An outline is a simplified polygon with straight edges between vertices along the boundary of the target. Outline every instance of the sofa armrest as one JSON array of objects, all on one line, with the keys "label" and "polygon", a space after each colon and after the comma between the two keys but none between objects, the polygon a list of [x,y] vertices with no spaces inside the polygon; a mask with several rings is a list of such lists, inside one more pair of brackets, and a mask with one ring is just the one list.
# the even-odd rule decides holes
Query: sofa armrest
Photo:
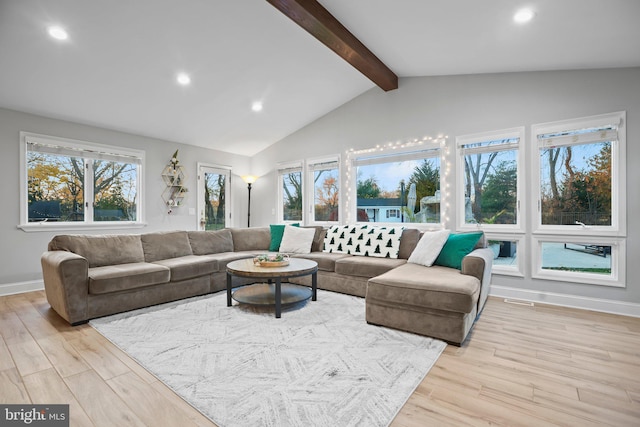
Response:
[{"label": "sofa armrest", "polygon": [[54,310],[71,324],[78,324],[87,320],[88,280],[88,272],[89,264],[87,259],[74,253],[65,251],[47,251],[41,255],[41,263],[46,296],[49,303]]},{"label": "sofa armrest", "polygon": [[480,294],[478,300],[478,314],[481,312],[488,297],[492,271],[492,266],[494,254],[492,250],[488,248],[480,248],[473,251],[463,258],[461,272],[464,274],[473,276],[479,279],[481,284]]}]

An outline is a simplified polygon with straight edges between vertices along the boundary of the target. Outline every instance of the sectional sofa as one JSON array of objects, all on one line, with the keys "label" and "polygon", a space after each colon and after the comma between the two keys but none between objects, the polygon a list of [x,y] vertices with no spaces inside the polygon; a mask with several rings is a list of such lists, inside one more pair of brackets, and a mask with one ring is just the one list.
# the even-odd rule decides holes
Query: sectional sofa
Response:
[{"label": "sectional sofa", "polygon": [[[41,259],[46,296],[51,307],[72,325],[80,324],[94,318],[175,300],[219,291],[226,288],[226,266],[229,262],[267,252],[271,243],[270,227],[255,228],[234,228],[215,231],[178,231],[120,235],[61,235],[53,237]],[[310,253],[294,255],[316,261],[318,265],[318,288],[365,297],[367,322],[405,330],[446,340],[458,344],[463,342],[487,298],[491,271],[492,252],[482,244],[463,259],[461,270],[438,266],[426,267],[406,262],[422,235],[418,229],[405,229],[402,233],[398,258],[392,259],[323,252],[325,229],[316,226]],[[304,277],[295,282],[311,286]]]}]

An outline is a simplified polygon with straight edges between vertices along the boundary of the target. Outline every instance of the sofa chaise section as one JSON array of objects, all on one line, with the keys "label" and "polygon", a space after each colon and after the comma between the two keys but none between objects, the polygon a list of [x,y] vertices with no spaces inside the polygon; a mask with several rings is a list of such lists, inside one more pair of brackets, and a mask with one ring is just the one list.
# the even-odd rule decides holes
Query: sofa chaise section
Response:
[{"label": "sofa chaise section", "polygon": [[436,265],[429,267],[411,263],[405,264],[369,280],[366,295],[366,319],[368,323],[385,326],[445,340],[460,345],[465,339],[487,300],[491,270],[492,254],[490,249],[478,248],[462,259],[462,270]]}]

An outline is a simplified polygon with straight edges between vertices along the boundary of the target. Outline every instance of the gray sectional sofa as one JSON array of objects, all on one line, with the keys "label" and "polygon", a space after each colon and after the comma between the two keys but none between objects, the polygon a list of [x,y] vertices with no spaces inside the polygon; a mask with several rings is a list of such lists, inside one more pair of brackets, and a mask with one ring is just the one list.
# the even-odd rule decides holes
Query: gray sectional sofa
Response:
[{"label": "gray sectional sofa", "polygon": [[[125,235],[61,235],[53,237],[41,259],[46,296],[52,308],[72,325],[83,323],[93,318],[226,289],[226,266],[229,262],[267,252],[271,241],[270,228],[227,229],[216,231],[178,231]],[[318,288],[365,297],[367,322],[423,334],[458,344],[463,342],[487,298],[491,271],[492,251],[479,247],[464,258],[461,271],[445,267],[426,267],[406,262],[422,235],[418,229],[405,229],[402,234],[398,259],[379,258],[322,252],[324,232],[323,227],[317,227],[310,253],[294,255],[318,262]],[[297,283],[310,286],[310,277],[291,279]]]}]

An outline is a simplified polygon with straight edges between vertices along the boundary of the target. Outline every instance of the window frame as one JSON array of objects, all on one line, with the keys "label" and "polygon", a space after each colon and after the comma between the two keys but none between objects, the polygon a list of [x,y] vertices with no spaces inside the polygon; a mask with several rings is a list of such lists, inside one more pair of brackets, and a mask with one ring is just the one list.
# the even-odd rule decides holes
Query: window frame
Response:
[{"label": "window frame", "polygon": [[[456,205],[457,229],[461,231],[478,230],[489,232],[524,233],[527,219],[527,210],[523,202],[526,187],[525,178],[525,126],[511,128],[471,134],[456,136],[456,157],[457,171],[456,184],[457,201]],[[465,219],[465,166],[464,157],[467,151],[481,153],[490,153],[498,151],[507,151],[516,150],[517,175],[516,197],[517,215],[516,224],[490,224],[482,223],[466,224]],[[492,146],[464,149],[464,145],[493,141],[503,139],[518,139],[517,143]]]},{"label": "window frame", "polygon": [[[100,229],[115,229],[140,228],[146,225],[144,221],[144,193],[145,151],[123,147],[101,144],[85,141],[21,131],[20,136],[20,220],[17,227],[25,232],[44,231],[66,231]],[[123,159],[132,159],[138,165],[136,179],[137,186],[136,205],[136,221],[95,221],[93,217],[94,191],[93,187],[87,184],[89,173],[85,174],[85,211],[84,220],[75,222],[67,221],[53,222],[29,222],[28,213],[28,168],[27,164],[29,143],[33,143],[43,145],[56,146],[67,150],[78,151],[79,156],[85,159],[98,159],[102,156],[119,157]]]},{"label": "window frame", "polygon": [[445,229],[448,205],[446,186],[447,175],[445,171],[447,161],[444,155],[446,148],[446,137],[437,137],[439,138],[401,144],[399,143],[362,150],[355,153],[348,153],[347,162],[347,180],[348,184],[347,217],[355,219],[354,224],[369,224],[357,221],[357,178],[358,166],[390,163],[409,160],[438,159],[439,163],[439,186],[441,190],[440,197],[440,221],[436,223],[396,222],[386,222],[378,221],[373,224],[381,226],[409,226],[424,231]]},{"label": "window frame", "polygon": [[[305,164],[304,160],[291,161],[293,162],[280,163],[276,165],[277,201],[277,219],[278,223],[284,224],[299,223],[306,224],[306,213],[305,204],[306,200],[305,189],[306,181],[305,172]],[[300,172],[302,181],[301,186],[302,207],[301,212],[301,220],[284,220],[284,195],[283,186],[284,184],[283,179],[284,173],[290,173],[296,171]]]},{"label": "window frame", "polygon": [[[575,235],[536,235],[532,236],[533,257],[532,278],[595,285],[618,287],[622,288],[626,287],[626,239],[621,237],[579,236]],[[590,273],[551,270],[542,268],[542,243],[582,243],[587,244],[600,243],[604,246],[611,246],[611,275],[607,276]]]},{"label": "window frame", "polygon": [[[531,158],[533,202],[532,211],[536,211],[532,223],[532,234],[560,234],[568,236],[597,236],[622,237],[626,236],[626,195],[626,186],[626,111],[617,112],[580,118],[557,121],[531,125]],[[612,222],[611,226],[552,225],[542,225],[541,193],[540,150],[541,146],[537,136],[558,132],[594,128],[607,125],[617,125],[617,140],[611,143],[611,179],[612,193],[611,208]]]},{"label": "window frame", "polygon": [[528,259],[527,252],[526,235],[518,233],[497,233],[489,231],[485,233],[485,237],[488,242],[492,240],[509,241],[515,241],[517,244],[517,264],[513,267],[509,267],[493,263],[492,266],[492,274],[505,275],[519,277],[525,277],[526,259]]},{"label": "window frame", "polygon": [[[303,207],[306,203],[307,221],[304,225],[325,225],[327,226],[341,224],[343,206],[342,169],[342,163],[340,154],[325,157],[309,159],[305,162],[306,176],[306,187],[304,186],[305,182],[303,182],[304,193],[308,196],[303,198]],[[316,166],[329,165],[334,165],[338,172],[338,219],[335,221],[317,221],[315,218],[315,191],[314,174],[317,169]]]}]

